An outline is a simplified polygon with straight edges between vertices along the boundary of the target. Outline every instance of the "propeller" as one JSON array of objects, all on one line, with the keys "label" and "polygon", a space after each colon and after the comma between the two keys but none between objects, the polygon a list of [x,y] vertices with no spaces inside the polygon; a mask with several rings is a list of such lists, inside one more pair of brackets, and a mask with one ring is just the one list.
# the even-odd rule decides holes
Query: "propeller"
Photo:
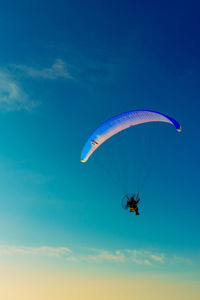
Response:
[{"label": "propeller", "polygon": [[134,195],[130,193],[126,194],[122,199],[122,207],[123,209],[128,210],[129,206],[127,204],[128,200]]}]

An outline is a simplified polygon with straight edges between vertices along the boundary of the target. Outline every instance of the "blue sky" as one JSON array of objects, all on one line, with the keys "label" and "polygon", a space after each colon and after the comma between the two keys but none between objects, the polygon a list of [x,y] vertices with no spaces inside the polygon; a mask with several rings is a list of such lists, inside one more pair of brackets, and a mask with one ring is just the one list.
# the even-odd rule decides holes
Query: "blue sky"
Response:
[{"label": "blue sky", "polygon": [[[62,247],[70,250],[70,268],[85,269],[85,263],[98,270],[121,270],[125,273],[134,272],[183,273],[192,275],[195,279],[199,278],[199,208],[199,147],[200,71],[199,6],[198,1],[148,2],[140,1],[64,1],[2,1],[0,13],[0,130],[1,140],[0,165],[0,255],[10,257],[10,253],[25,253],[33,257],[38,251],[50,258],[57,251],[63,257]],[[181,123],[183,130],[180,135],[170,126],[159,124],[133,128],[117,136],[98,149],[86,164],[80,164],[80,154],[84,143],[95,128],[102,122],[116,114],[133,109],[153,109],[173,117]],[[141,192],[141,216],[136,218],[121,209],[121,201],[124,191],[136,191],[140,172],[144,178],[149,175]],[[68,257],[68,251],[64,249],[64,258]],[[115,182],[119,177],[122,187]],[[73,265],[74,261],[81,261],[78,265]]]}]

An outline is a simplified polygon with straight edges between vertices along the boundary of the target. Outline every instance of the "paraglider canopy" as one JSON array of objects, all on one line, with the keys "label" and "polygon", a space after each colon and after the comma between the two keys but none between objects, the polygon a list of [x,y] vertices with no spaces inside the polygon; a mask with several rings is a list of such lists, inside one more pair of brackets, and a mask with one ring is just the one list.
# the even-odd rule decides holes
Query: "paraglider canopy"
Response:
[{"label": "paraglider canopy", "polygon": [[170,117],[158,112],[149,110],[134,110],[132,111],[126,112],[119,115],[113,117],[100,125],[92,134],[88,139],[83,148],[81,155],[81,162],[86,162],[95,150],[103,143],[108,139],[119,132],[133,126],[145,123],[152,122],[163,122],[168,123],[174,126],[177,131],[181,132],[181,127],[179,123],[175,120]]}]

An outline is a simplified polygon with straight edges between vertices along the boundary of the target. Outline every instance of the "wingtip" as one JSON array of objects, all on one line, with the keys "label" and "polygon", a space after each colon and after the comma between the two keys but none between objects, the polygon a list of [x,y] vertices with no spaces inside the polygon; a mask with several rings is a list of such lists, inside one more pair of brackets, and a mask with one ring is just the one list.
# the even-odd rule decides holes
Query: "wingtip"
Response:
[{"label": "wingtip", "polygon": [[181,126],[176,130],[179,132],[183,131],[182,130],[182,127]]}]

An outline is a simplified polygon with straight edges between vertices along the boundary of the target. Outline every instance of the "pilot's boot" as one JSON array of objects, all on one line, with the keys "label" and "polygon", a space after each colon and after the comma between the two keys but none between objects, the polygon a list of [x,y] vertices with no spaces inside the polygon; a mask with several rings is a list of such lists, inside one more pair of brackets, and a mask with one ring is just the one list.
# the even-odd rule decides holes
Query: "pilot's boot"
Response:
[{"label": "pilot's boot", "polygon": [[135,211],[136,215],[140,215],[139,214],[138,208],[135,208]]}]

